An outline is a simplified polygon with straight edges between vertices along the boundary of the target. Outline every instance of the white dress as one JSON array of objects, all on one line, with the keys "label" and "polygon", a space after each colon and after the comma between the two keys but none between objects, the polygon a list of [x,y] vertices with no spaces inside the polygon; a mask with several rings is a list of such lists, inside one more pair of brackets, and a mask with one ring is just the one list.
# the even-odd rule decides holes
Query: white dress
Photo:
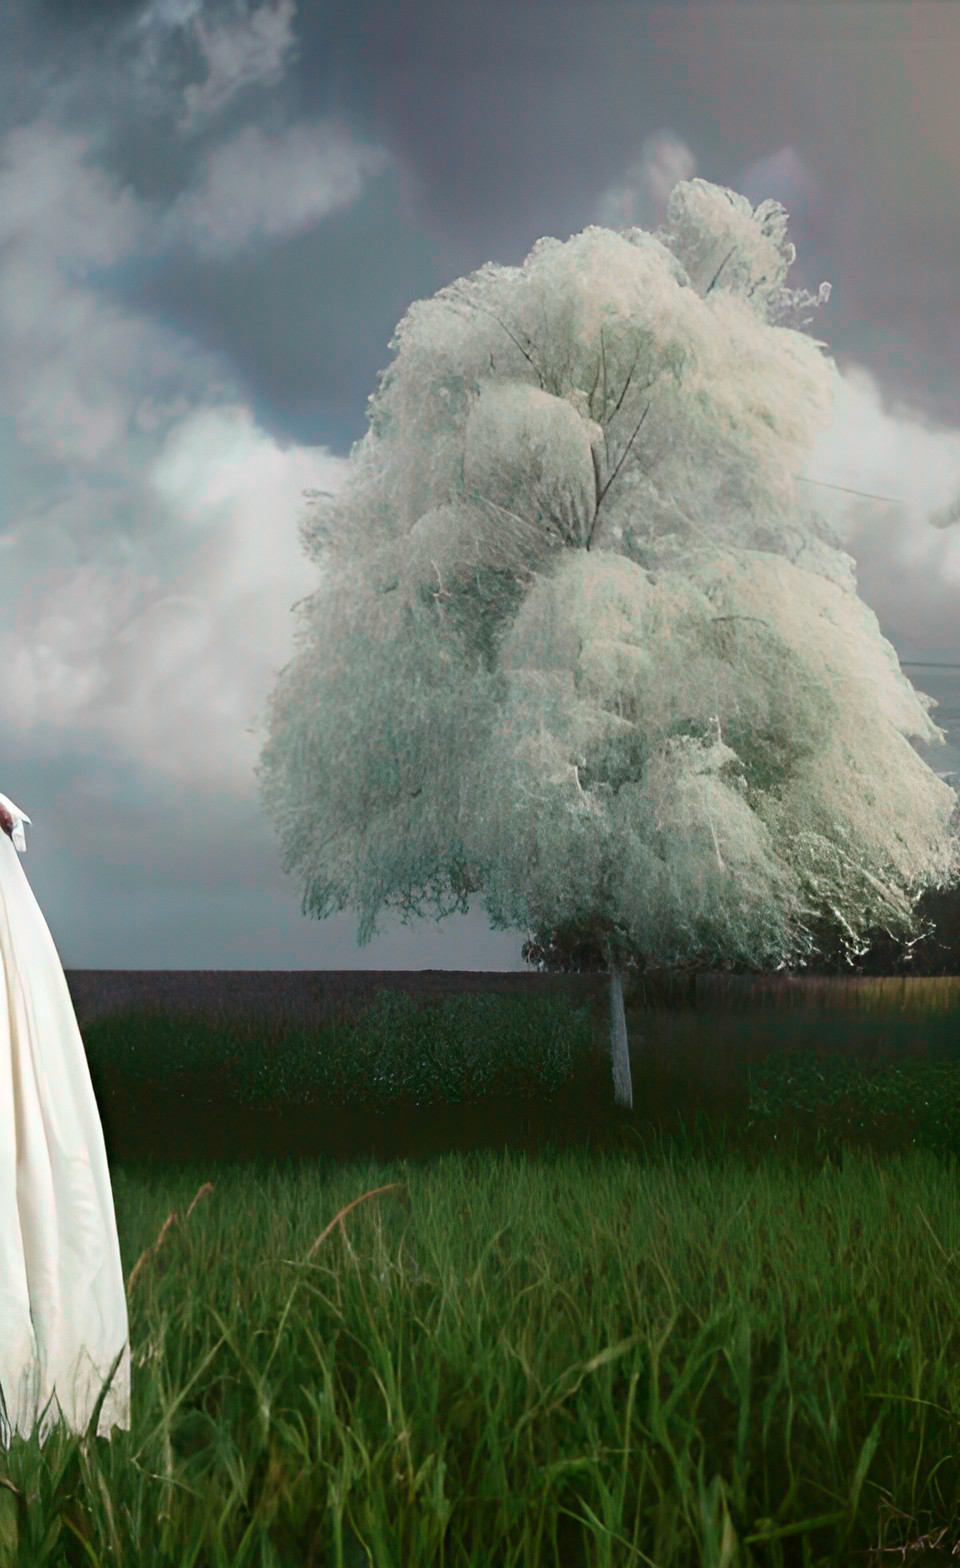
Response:
[{"label": "white dress", "polygon": [[110,1438],[113,1427],[130,1428],[130,1359],[126,1297],[104,1139],[81,1036],[58,952],[18,857],[25,848],[22,822],[30,820],[2,794],[0,801],[14,816],[14,839],[0,831],[0,1396],[0,1448],[9,1449],[14,1433],[29,1439],[41,1414],[40,1444],[62,1415],[72,1432],[85,1431],[115,1359],[120,1358],[98,1420],[97,1434]]}]

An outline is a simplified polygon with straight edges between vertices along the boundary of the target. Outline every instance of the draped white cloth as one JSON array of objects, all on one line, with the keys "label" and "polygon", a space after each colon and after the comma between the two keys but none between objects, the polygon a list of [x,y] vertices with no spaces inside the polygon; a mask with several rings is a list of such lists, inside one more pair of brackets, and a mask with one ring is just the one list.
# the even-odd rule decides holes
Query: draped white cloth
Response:
[{"label": "draped white cloth", "polygon": [[110,1178],[101,1124],[82,1040],[57,949],[18,857],[25,850],[22,822],[30,820],[3,795],[0,801],[14,816],[15,839],[0,831],[0,1395],[0,1447],[8,1449],[14,1434],[29,1438],[42,1414],[41,1445],[61,1417],[72,1431],[85,1431],[116,1357],[120,1358],[100,1414],[97,1434],[110,1438],[113,1427],[130,1428],[130,1360],[127,1307]]}]

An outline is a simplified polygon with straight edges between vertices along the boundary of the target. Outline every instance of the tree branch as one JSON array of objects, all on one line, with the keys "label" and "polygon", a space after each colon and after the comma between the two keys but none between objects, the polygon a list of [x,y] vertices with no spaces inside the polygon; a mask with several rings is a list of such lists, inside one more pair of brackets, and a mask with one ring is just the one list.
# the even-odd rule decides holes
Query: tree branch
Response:
[{"label": "tree branch", "polygon": [[[593,417],[592,408],[593,397],[597,387],[600,377],[601,358],[598,357],[596,374],[594,383],[589,395],[588,404],[588,408],[592,418]],[[602,327],[601,327],[601,350],[603,342]]]},{"label": "tree branch", "polygon": [[732,247],[720,265],[705,293],[704,298],[709,294],[716,283],[722,270],[733,254],[736,247]]},{"label": "tree branch", "polygon": [[[591,443],[591,458],[593,466],[595,478],[595,490],[599,491],[600,485],[600,470],[598,457],[595,449]],[[599,508],[599,502],[596,507],[590,530],[585,545],[586,551],[590,550]]]},{"label": "tree branch", "polygon": [[[639,356],[642,345],[638,345],[637,352],[619,399],[614,409],[604,424],[608,423],[619,411],[633,375]],[[649,390],[650,382],[645,390]]]},{"label": "tree branch", "polygon": [[595,524],[597,513],[604,497],[620,470],[646,416],[651,405],[648,403],[614,471],[598,496],[594,517]]},{"label": "tree branch", "polygon": [[[494,502],[485,496],[473,491],[470,496],[470,500],[488,507],[492,510],[502,514],[520,525],[520,530],[529,534],[532,530],[534,525],[502,505]],[[558,534],[561,543],[564,543],[565,536],[554,520],[548,518],[548,527]]]},{"label": "tree branch", "polygon": [[604,408],[606,407],[607,395],[607,379],[605,349],[602,327],[601,328],[600,338],[601,344],[601,360],[603,372],[603,382],[602,403]]},{"label": "tree branch", "polygon": [[541,389],[545,389],[544,377],[532,358],[505,324],[488,308],[475,302],[471,302],[474,308],[482,311],[490,316],[507,334],[537,374],[539,384]]}]

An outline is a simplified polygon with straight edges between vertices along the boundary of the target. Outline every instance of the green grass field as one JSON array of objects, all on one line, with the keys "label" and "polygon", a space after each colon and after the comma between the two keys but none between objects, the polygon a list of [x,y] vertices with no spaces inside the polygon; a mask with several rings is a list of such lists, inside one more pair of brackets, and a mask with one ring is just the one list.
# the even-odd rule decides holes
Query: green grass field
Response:
[{"label": "green grass field", "polygon": [[[610,1079],[582,1053],[584,1029],[562,1036],[545,1015],[522,1080],[535,1110],[534,1084],[567,1133],[566,1147],[456,1150],[422,1159],[112,1161],[115,1204],[130,1310],[134,1426],[108,1440],[55,1432],[42,1448],[19,1439],[0,1461],[0,1564],[151,1564],[155,1568],[321,1565],[342,1568],[675,1565],[882,1565],[910,1544],[909,1564],[945,1562],[960,1536],[960,1193],[956,1150],[918,1146],[916,1116],[896,1153],[870,1146],[890,1130],[866,1092],[786,1057],[719,1137],[714,1122],[653,1137],[640,1063],[634,1062],[635,1114],[617,1119],[603,1106]],[[927,1097],[927,1130],[954,1127],[946,1066],[874,1072],[872,1095]],[[397,1107],[417,1102],[408,1082],[370,1082],[377,1046],[403,1075],[371,1022],[368,1058],[349,1034],[355,1083]],[[113,1021],[131,1052],[156,1063],[183,1030]],[[86,1040],[96,1085],[121,1036],[106,1027]],[[411,1030],[427,1059],[443,1033],[440,1021]],[[496,1062],[485,1045],[473,1081],[494,1082]],[[336,1081],[333,1050],[312,1091]],[[211,1061],[228,1043],[211,1029],[204,1041]],[[230,1094],[257,1090],[241,1070]],[[235,1063],[253,1042],[232,1037]]]}]

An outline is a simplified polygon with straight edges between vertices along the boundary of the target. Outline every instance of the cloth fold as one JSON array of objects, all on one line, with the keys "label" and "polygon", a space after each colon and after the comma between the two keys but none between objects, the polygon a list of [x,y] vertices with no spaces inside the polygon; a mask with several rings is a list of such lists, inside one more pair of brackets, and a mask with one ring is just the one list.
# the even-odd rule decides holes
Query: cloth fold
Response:
[{"label": "cloth fold", "polygon": [[24,813],[7,797],[0,792],[0,806],[7,808],[14,820],[12,840],[19,853],[25,853],[26,847],[25,837],[22,824],[26,822],[31,824],[31,819]]},{"label": "cloth fold", "polygon": [[29,1438],[40,1420],[41,1445],[61,1415],[72,1432],[85,1430],[113,1365],[117,1363],[98,1421],[98,1435],[110,1438],[113,1427],[130,1428],[130,1359],[127,1306],[110,1177],[101,1123],[79,1027],[56,947],[18,856],[24,849],[22,822],[31,820],[1,794],[22,841],[0,832],[0,1436],[0,1447],[8,1449],[14,1434]]}]

